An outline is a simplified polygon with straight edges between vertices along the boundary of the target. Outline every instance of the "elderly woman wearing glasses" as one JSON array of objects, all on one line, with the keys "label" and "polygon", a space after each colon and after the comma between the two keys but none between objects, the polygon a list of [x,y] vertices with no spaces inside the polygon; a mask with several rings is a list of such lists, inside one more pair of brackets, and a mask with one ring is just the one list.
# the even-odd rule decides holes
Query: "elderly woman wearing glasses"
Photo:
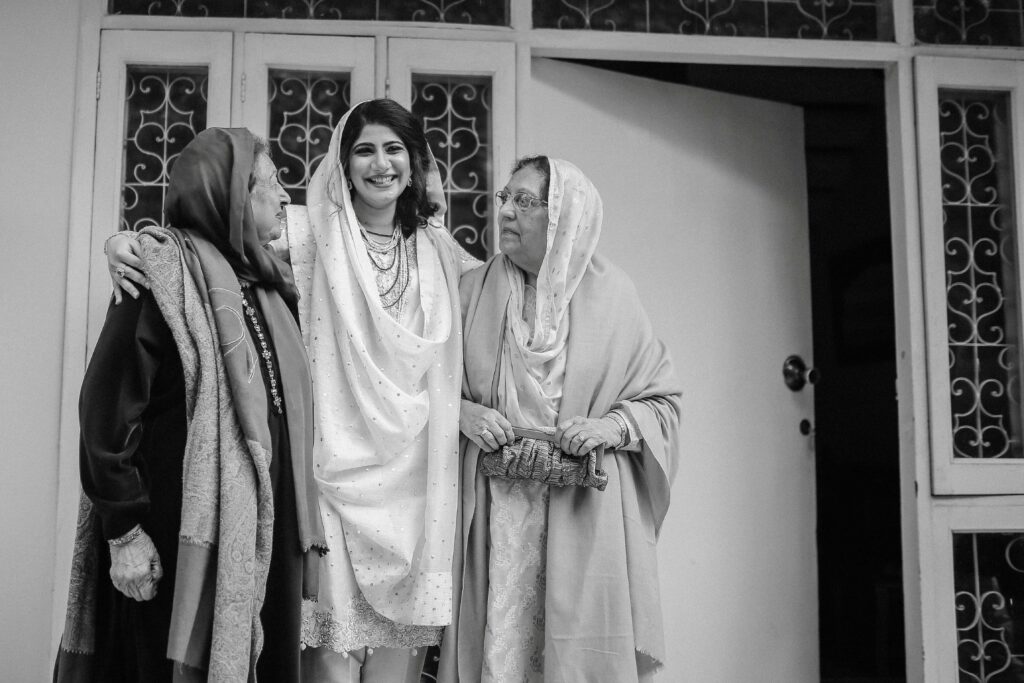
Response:
[{"label": "elderly woman wearing glasses", "polygon": [[[676,470],[680,393],[665,346],[655,337],[629,277],[595,251],[602,226],[602,202],[592,183],[572,163],[540,156],[519,160],[506,187],[498,193],[501,253],[462,278],[460,289],[464,320],[465,363],[460,427],[463,434],[462,555],[456,558],[457,610],[442,645],[440,681],[648,681],[664,659],[655,551],[656,539],[669,502],[669,487]],[[561,461],[603,455],[604,488],[550,485],[555,467],[541,467],[537,449],[527,453],[517,436],[525,432],[561,448]],[[502,476],[484,476],[491,452],[503,447],[502,462],[518,461]]]}]

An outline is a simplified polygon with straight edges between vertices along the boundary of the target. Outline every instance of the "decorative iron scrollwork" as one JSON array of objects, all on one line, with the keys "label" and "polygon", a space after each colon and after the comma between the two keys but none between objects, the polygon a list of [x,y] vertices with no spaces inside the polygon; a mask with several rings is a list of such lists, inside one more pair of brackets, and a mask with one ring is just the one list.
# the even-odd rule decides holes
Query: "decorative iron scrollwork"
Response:
[{"label": "decorative iron scrollwork", "polygon": [[280,170],[280,179],[294,204],[305,204],[306,190],[311,176],[328,149],[334,127],[350,106],[350,74],[270,69],[268,78],[269,138],[275,161]]},{"label": "decorative iron scrollwork", "polygon": [[954,458],[1022,458],[1020,439],[1019,303],[1017,293],[1018,268],[1012,203],[1012,172],[1008,157],[1008,106],[1005,93],[940,92],[940,149],[946,278],[948,353]]},{"label": "decorative iron scrollwork", "polygon": [[892,40],[892,7],[888,0],[558,0],[533,0],[534,27],[545,28],[781,38],[864,40]]},{"label": "decorative iron scrollwork", "polygon": [[119,229],[137,230],[150,225],[164,225],[163,205],[171,168],[179,153],[206,125],[208,71],[204,68],[133,67],[127,69],[126,88],[126,118],[124,140],[124,174],[122,188],[123,201]]},{"label": "decorative iron scrollwork", "polygon": [[485,259],[491,251],[489,227],[492,221],[492,209],[490,180],[492,160],[491,125],[491,90],[489,77],[414,76],[412,111],[423,120],[425,132],[441,174],[448,207],[447,221],[449,229],[457,241],[474,256]]},{"label": "decorative iron scrollwork", "polygon": [[1024,533],[954,533],[953,539],[954,575],[958,665],[961,681],[973,681],[979,683],[996,683],[1024,681],[1024,589]]}]

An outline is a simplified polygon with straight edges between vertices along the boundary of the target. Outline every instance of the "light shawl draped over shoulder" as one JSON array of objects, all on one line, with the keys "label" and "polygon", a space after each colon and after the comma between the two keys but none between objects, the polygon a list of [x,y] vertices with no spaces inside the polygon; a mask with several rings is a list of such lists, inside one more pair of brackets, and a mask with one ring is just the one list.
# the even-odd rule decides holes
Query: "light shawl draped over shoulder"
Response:
[{"label": "light shawl draped over shoulder", "polygon": [[[522,320],[523,276],[505,256],[495,256],[482,268],[465,276],[462,283],[465,349],[464,396],[510,416],[548,415],[549,423],[529,426],[550,427],[575,416],[602,417],[614,406],[629,412],[643,437],[640,452],[606,451],[603,464],[610,477],[606,491],[575,487],[551,488],[548,511],[543,673],[545,682],[645,680],[664,663],[664,651],[655,549],[656,539],[669,504],[669,488],[677,467],[680,393],[665,346],[656,338],[631,281],[622,271],[594,252],[601,225],[601,198],[582,172],[567,162],[552,159],[549,197],[548,251],[538,276],[536,316],[532,341]],[[479,448],[463,438],[463,511],[461,525],[465,556],[456,560],[457,601],[455,620],[442,645],[440,681],[474,681],[480,679],[487,617],[489,485],[477,471]]]},{"label": "light shawl draped over shoulder", "polygon": [[[403,629],[403,625],[430,626],[434,642],[451,617],[451,572],[458,499],[458,420],[462,351],[458,285],[462,264],[457,245],[444,228],[428,226],[415,231],[418,295],[408,306],[418,310],[416,330],[407,327],[384,308],[351,201],[339,155],[340,141],[351,110],[335,129],[327,155],[312,178],[308,192],[308,218],[296,207],[289,212],[288,242],[300,298],[300,323],[309,353],[317,407],[315,425],[315,474],[333,562],[322,564],[320,601],[305,608],[304,641],[341,651],[369,645],[408,646],[423,645],[423,630]],[[367,606],[393,623],[373,626],[375,615],[366,611]]]}]

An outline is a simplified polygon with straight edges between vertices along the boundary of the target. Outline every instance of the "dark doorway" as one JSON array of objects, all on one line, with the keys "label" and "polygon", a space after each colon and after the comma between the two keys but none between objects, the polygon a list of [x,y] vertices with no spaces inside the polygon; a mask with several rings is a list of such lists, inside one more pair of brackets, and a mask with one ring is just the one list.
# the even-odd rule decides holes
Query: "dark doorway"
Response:
[{"label": "dark doorway", "polygon": [[815,388],[815,443],[817,476],[819,633],[823,683],[892,683],[905,681],[899,486],[899,457],[891,238],[887,172],[884,79],[881,70],[705,65],[634,62],[579,61],[587,65],[660,80],[788,103],[804,109],[812,282],[814,363],[822,378]]}]

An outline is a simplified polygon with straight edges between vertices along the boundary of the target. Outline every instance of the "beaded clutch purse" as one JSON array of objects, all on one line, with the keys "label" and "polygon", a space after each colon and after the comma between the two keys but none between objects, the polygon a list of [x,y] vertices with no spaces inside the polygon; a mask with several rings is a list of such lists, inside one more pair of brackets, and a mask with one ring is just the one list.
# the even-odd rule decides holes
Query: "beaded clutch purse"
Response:
[{"label": "beaded clutch purse", "polygon": [[480,461],[480,470],[484,475],[509,479],[529,479],[553,486],[581,486],[604,490],[608,481],[608,474],[601,469],[601,455],[596,449],[582,456],[564,454],[552,440],[552,434],[538,430],[514,427],[515,438],[512,443],[504,446],[499,451],[483,454]]}]

